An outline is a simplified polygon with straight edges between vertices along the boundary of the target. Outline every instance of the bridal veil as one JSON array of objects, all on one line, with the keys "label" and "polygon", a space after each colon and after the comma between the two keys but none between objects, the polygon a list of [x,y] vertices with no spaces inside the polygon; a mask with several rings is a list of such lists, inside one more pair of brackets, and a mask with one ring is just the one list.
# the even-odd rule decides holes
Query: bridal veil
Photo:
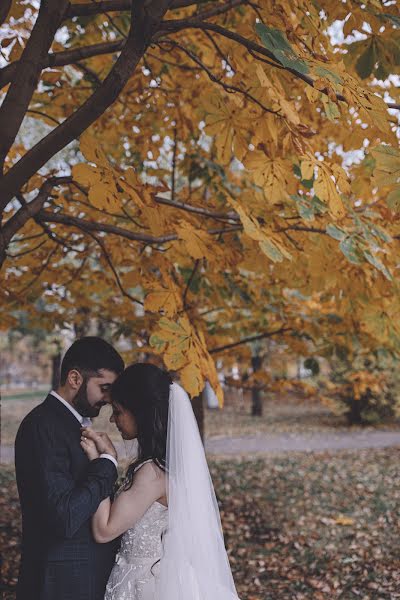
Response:
[{"label": "bridal veil", "polygon": [[167,492],[168,502],[168,528],[163,541],[164,553],[160,565],[156,598],[160,600],[238,600],[225,548],[218,506],[201,439],[189,397],[180,385],[173,383],[170,388],[166,463],[168,478]]}]

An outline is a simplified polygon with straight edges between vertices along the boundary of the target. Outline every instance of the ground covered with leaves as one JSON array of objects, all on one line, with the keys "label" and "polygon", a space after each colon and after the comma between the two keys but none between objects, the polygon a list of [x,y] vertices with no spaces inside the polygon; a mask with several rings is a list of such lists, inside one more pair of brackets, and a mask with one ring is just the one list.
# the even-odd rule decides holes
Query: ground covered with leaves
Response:
[{"label": "ground covered with leaves", "polygon": [[[240,598],[244,600],[311,600],[342,599],[383,600],[400,598],[400,448],[365,450],[356,452],[283,454],[263,459],[212,460],[212,474],[220,504],[222,520],[231,563]],[[19,509],[13,471],[9,466],[1,471],[0,539],[3,560],[2,573],[4,600],[13,600],[19,556],[20,530]]]}]

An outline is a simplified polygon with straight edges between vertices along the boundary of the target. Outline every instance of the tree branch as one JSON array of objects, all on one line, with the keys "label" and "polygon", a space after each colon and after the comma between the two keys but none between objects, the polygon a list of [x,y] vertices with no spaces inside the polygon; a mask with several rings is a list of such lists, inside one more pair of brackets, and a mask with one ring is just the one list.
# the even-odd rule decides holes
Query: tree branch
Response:
[{"label": "tree branch", "polygon": [[[51,67],[64,66],[68,64],[73,64],[81,60],[93,57],[120,51],[126,42],[126,39],[120,39],[110,42],[105,42],[82,47],[74,48],[58,52],[52,52],[47,54],[42,66],[43,69]],[[20,61],[15,61],[0,70],[0,89],[13,80],[19,65]]]},{"label": "tree branch", "polygon": [[[213,31],[244,46],[252,53],[256,52],[270,59],[277,68],[283,68],[314,88],[314,81],[311,77],[300,72],[292,68],[284,67],[277,62],[273,54],[266,48],[244,37],[217,24],[197,20],[196,18],[189,18],[178,20],[164,20],[158,35],[161,36],[163,32],[168,33],[178,32],[183,29],[192,28]],[[387,108],[396,109],[400,109],[400,104],[392,103],[386,103]],[[344,95],[336,93],[336,98],[341,101],[346,101]]]},{"label": "tree branch", "polygon": [[[65,17],[67,19],[79,16],[89,16],[109,12],[129,11],[132,7],[132,0],[104,0],[100,2],[91,2],[79,4],[71,3],[68,12]],[[173,0],[169,9],[179,9],[194,5],[208,2],[210,0]]]},{"label": "tree branch", "polygon": [[210,80],[224,88],[229,93],[240,93],[256,104],[265,112],[271,113],[278,117],[282,118],[282,115],[277,111],[275,111],[267,107],[250,93],[246,90],[244,90],[240,87],[223,82],[221,77],[216,76],[207,65],[204,64],[197,55],[177,42],[170,40],[162,41],[158,43],[170,44],[180,49],[200,67],[208,76]]},{"label": "tree branch", "polygon": [[291,330],[290,328],[285,328],[283,327],[279,329],[271,332],[267,332],[253,336],[245,338],[236,342],[231,343],[220,347],[213,348],[208,352],[211,354],[217,353],[240,346],[241,345],[256,341],[276,335],[279,335]]},{"label": "tree branch", "polygon": [[3,0],[3,4],[0,8],[0,25],[2,25],[6,20],[12,4],[12,0]]},{"label": "tree branch", "polygon": [[224,220],[235,221],[240,222],[240,218],[237,214],[232,212],[228,213],[220,213],[211,211],[198,207],[193,206],[189,204],[171,200],[158,196],[154,196],[155,202],[173,207],[182,210],[189,212],[218,220]]},{"label": "tree branch", "polygon": [[59,248],[57,245],[54,245],[47,256],[45,261],[42,265],[39,272],[30,280],[27,284],[17,291],[16,295],[20,297],[24,292],[31,288],[40,277],[49,265],[51,260],[56,253]]},{"label": "tree branch", "polygon": [[77,138],[113,104],[136,68],[170,4],[172,0],[154,0],[150,2],[143,0],[137,0],[131,16],[131,27],[128,38],[115,64],[103,82],[83,105],[31,149],[5,174],[0,182],[0,211],[4,210],[8,203],[23,185],[27,181],[53,156],[73,140]]},{"label": "tree branch", "polygon": [[[41,221],[59,223],[77,228],[83,231],[101,232],[113,234],[130,240],[144,243],[148,245],[158,245],[179,239],[177,234],[170,234],[163,236],[156,237],[149,235],[130,231],[121,227],[105,223],[100,223],[58,213],[51,213],[50,211],[42,210],[37,214],[37,218]],[[230,227],[206,230],[210,235],[214,235],[230,233],[238,231],[242,229],[242,225],[234,225]]]},{"label": "tree branch", "polygon": [[7,221],[0,231],[0,269],[4,261],[6,250],[12,238],[25,224],[29,219],[36,216],[43,206],[54,186],[70,182],[70,177],[53,177],[44,182],[35,198],[30,203],[24,203],[20,209],[10,218]]},{"label": "tree branch", "polygon": [[118,287],[122,294],[133,302],[139,304],[143,306],[144,303],[127,292],[123,286],[119,276],[114,266],[111,258],[109,254],[105,245],[104,241],[91,232],[86,233],[95,240],[100,247],[105,258],[113,274]]},{"label": "tree branch", "polygon": [[3,173],[5,159],[15,139],[37,84],[50,47],[63,16],[68,6],[68,0],[42,0],[37,19],[17,67],[6,96],[0,108],[0,174]]}]

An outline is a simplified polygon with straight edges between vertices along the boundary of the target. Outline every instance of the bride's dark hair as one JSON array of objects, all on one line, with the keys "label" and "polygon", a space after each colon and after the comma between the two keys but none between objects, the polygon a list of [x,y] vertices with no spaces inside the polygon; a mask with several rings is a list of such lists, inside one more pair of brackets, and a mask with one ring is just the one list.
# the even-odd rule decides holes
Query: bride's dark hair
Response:
[{"label": "bride's dark hair", "polygon": [[166,460],[166,448],[170,386],[173,382],[169,374],[165,371],[150,363],[136,363],[127,367],[112,384],[111,391],[111,399],[126,409],[134,416],[137,427],[138,456],[129,466],[127,472],[127,488],[131,485],[134,471],[137,466],[146,460],[152,459],[156,465],[165,470]]}]

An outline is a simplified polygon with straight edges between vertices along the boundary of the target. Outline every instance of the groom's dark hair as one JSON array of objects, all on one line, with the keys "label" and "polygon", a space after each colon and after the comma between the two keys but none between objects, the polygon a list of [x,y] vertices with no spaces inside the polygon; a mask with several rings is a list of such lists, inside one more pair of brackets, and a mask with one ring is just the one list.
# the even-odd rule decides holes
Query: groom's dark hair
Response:
[{"label": "groom's dark hair", "polygon": [[106,369],[115,373],[118,375],[124,371],[124,361],[120,355],[113,346],[100,337],[91,336],[87,336],[76,340],[66,352],[61,365],[60,384],[64,385],[67,379],[68,373],[73,369],[77,369],[85,378],[96,375],[100,369]]}]

